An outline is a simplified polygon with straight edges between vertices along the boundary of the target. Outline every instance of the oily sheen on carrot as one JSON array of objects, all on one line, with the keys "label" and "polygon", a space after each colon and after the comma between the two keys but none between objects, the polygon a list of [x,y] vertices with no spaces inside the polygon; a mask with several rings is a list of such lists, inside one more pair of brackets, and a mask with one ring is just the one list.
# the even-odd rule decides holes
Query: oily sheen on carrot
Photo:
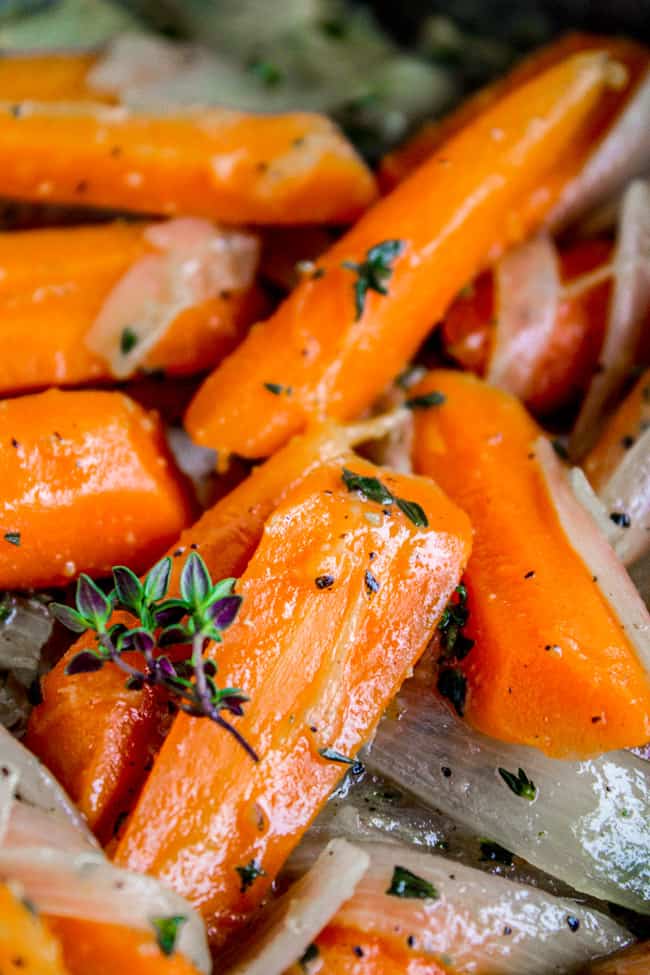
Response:
[{"label": "oily sheen on carrot", "polygon": [[[255,329],[203,384],[185,416],[189,432],[198,443],[249,457],[267,456],[306,424],[309,417],[327,414],[339,420],[359,414],[381,392],[412,356],[434,321],[442,316],[457,291],[505,247],[528,235],[535,225],[520,217],[519,204],[588,131],[612,80],[613,65],[603,51],[574,55],[499,101],[446,143],[429,161],[368,212],[318,263],[318,273],[307,276],[269,320]],[[354,305],[359,273],[344,266],[344,262],[364,263],[369,250],[388,239],[400,242],[401,252],[393,257],[382,285],[389,294],[367,292],[362,313]],[[278,394],[268,390],[268,382],[282,387]],[[543,216],[538,206],[534,221]]]},{"label": "oily sheen on carrot", "polygon": [[[147,256],[157,252],[147,237],[148,224],[118,222],[97,226],[0,233],[0,340],[9,353],[0,361],[0,394],[23,392],[52,385],[79,385],[112,378],[108,360],[91,349],[87,343],[89,333],[108,296],[125,274]],[[232,350],[264,306],[256,288],[229,291],[187,308],[175,318],[166,332],[148,352],[142,366],[149,370],[162,369],[171,374],[196,372],[216,363],[224,354]]]},{"label": "oily sheen on carrot", "polygon": [[415,469],[434,478],[471,519],[474,530],[474,547],[465,578],[470,616],[465,631],[476,645],[458,667],[466,676],[468,687],[465,713],[468,721],[483,733],[502,740],[536,746],[553,757],[584,757],[647,742],[650,731],[650,682],[612,609],[605,601],[588,568],[568,542],[549,496],[532,446],[540,431],[518,400],[468,374],[440,370],[430,373],[416,392],[439,390],[446,398],[441,406],[417,414],[414,456]]},{"label": "oily sheen on carrot", "polygon": [[155,116],[133,113],[123,107],[109,107],[87,103],[30,101],[17,104],[0,103],[0,161],[4,195],[24,200],[111,207],[134,212],[202,216],[239,224],[345,223],[358,217],[375,196],[374,178],[363,162],[333,123],[316,114],[254,115],[223,109],[190,110],[180,114]]},{"label": "oily sheen on carrot", "polygon": [[35,588],[66,584],[80,572],[103,576],[113,564],[124,563],[142,568],[150,564],[189,521],[191,513],[186,491],[171,467],[159,421],[121,393],[50,391],[0,402],[0,463],[3,473],[0,491],[0,587],[5,588]]},{"label": "oily sheen on carrot", "polygon": [[[398,944],[397,939],[389,941],[379,936],[334,923],[327,926],[314,942],[317,949],[318,975],[446,975],[449,970],[434,960],[403,944]],[[286,975],[302,975],[304,969],[300,962],[287,970]]]},{"label": "oily sheen on carrot", "polygon": [[[393,494],[421,505],[429,524],[418,528],[395,504],[381,505],[348,491],[342,480],[343,465],[340,461],[321,466],[293,490],[267,521],[261,542],[236,588],[243,598],[239,617],[218,649],[219,680],[243,688],[251,699],[236,726],[260,755],[254,764],[235,740],[210,722],[178,716],[160,752],[117,849],[116,862],[155,875],[188,898],[204,915],[212,943],[216,946],[241,925],[267,893],[279,869],[344,772],[346,765],[321,753],[328,748],[349,758],[368,740],[382,712],[427,644],[438,618],[463,571],[472,540],[468,519],[429,481],[381,470],[351,454],[343,464],[363,476],[378,477]],[[264,873],[245,881],[247,867]]]},{"label": "oily sheen on carrot", "polygon": [[0,884],[0,973],[24,973],[24,975],[71,975],[70,971],[65,967],[61,957],[60,947],[56,939],[28,905],[19,898],[16,893],[4,884]]},{"label": "oily sheen on carrot", "polygon": [[[42,681],[43,702],[31,712],[26,743],[62,783],[102,843],[109,842],[132,805],[151,761],[151,751],[161,745],[160,730],[167,707],[148,687],[139,692],[126,689],[123,673],[110,665],[95,673],[73,676],[65,675],[65,665],[79,650],[93,642],[83,635]],[[265,522],[287,493],[324,462],[345,454],[351,444],[369,434],[364,425],[345,429],[328,423],[294,439],[265,463],[254,469],[247,479],[209,510],[172,545],[173,571],[169,593],[179,595],[179,572],[190,550],[200,552],[213,579],[241,575],[259,543]]]}]

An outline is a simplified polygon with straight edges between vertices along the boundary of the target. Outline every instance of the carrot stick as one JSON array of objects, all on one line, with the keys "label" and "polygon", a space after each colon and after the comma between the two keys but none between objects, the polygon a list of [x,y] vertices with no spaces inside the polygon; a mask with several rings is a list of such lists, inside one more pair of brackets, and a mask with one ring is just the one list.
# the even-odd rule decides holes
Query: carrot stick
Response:
[{"label": "carrot stick", "polygon": [[0,971],[4,973],[15,972],[23,972],[29,975],[73,975],[63,964],[58,943],[42,922],[26,904],[6,884],[0,884]]},{"label": "carrot stick", "polygon": [[[219,944],[242,923],[266,895],[280,867],[347,768],[345,763],[370,738],[379,717],[424,647],[464,567],[471,543],[470,523],[431,482],[382,471],[352,455],[319,468],[291,492],[266,523],[262,540],[236,588],[243,598],[241,613],[219,648],[219,679],[229,686],[241,685],[251,699],[237,727],[261,757],[255,765],[235,740],[213,724],[179,714],[157,758],[116,853],[116,863],[159,876],[203,912],[213,945]],[[342,482],[345,466],[365,477],[380,478],[391,493],[423,507],[429,527],[419,527],[396,505],[364,500]]]},{"label": "carrot stick", "polygon": [[[68,677],[64,668],[71,658],[92,641],[83,635],[43,680],[43,703],[32,711],[26,742],[66,788],[101,841],[106,843],[112,838],[131,807],[151,761],[151,751],[160,745],[160,727],[167,709],[151,690],[130,691],[125,688],[123,674],[116,668],[107,666],[95,673]],[[178,596],[180,570],[189,551],[199,550],[213,578],[240,576],[259,543],[266,520],[288,492],[325,461],[343,455],[352,444],[381,434],[391,421],[382,419],[340,428],[329,423],[292,440],[283,450],[252,472],[250,476],[185,531],[169,551],[175,561],[169,594]]]},{"label": "carrot stick", "polygon": [[[608,281],[595,277],[591,286],[586,276],[584,288],[580,286],[580,278],[591,274],[607,263],[611,253],[609,241],[594,239],[576,244],[559,253],[562,284],[565,292],[560,297],[555,323],[545,353],[530,379],[526,402],[533,411],[541,414],[550,413],[571,402],[580,393],[585,391],[596,366],[604,332],[610,286]],[[453,302],[442,324],[442,333],[446,351],[466,368],[482,376],[488,371],[495,344],[495,335],[499,327],[499,309],[495,305],[493,273],[485,272]]]},{"label": "carrot stick", "polygon": [[610,419],[597,443],[584,462],[584,469],[594,490],[598,492],[607,482],[629,449],[650,424],[650,370],[646,370]]},{"label": "carrot stick", "polygon": [[141,568],[151,563],[189,519],[190,510],[185,489],[171,469],[158,420],[121,394],[100,392],[68,392],[52,391],[0,402],[0,416],[3,432],[0,448],[3,475],[0,498],[0,588],[35,588],[66,584],[82,570],[94,575],[106,574],[114,563],[129,562]]},{"label": "carrot stick", "polygon": [[[449,970],[433,959],[407,946],[405,938],[402,947],[396,941],[389,941],[378,935],[357,930],[334,923],[325,928],[316,941],[318,968],[314,962],[314,971],[318,971],[319,975],[445,975]],[[301,975],[305,968],[299,963],[287,970],[286,975]]]},{"label": "carrot stick", "polygon": [[[502,99],[454,137],[419,170],[370,210],[318,263],[319,271],[300,284],[272,317],[249,336],[206,381],[187,412],[186,423],[191,436],[201,444],[250,457],[266,456],[306,425],[307,418],[327,413],[338,420],[356,415],[368,405],[411,358],[433,322],[441,317],[457,291],[503,248],[528,235],[544,213],[538,200],[534,214],[527,200],[535,186],[565,156],[586,139],[611,82],[613,65],[603,51],[575,55]],[[526,219],[518,219],[522,200],[527,208]]]},{"label": "carrot stick", "polygon": [[[162,369],[171,374],[193,373],[214,364],[232,349],[265,306],[260,292],[250,285],[250,271],[254,271],[254,255],[242,269],[242,287],[222,289],[217,286],[220,264],[232,278],[227,255],[209,252],[197,257],[203,269],[210,267],[216,284],[194,294],[187,288],[182,300],[175,297],[170,281],[180,265],[184,251],[157,248],[149,237],[162,227],[178,237],[188,225],[202,228],[206,236],[227,246],[231,236],[202,221],[174,221],[159,225],[113,223],[101,226],[26,231],[0,234],[0,341],[11,353],[0,362],[0,394],[22,392],[51,385],[76,385],[113,378],[116,368],[121,379],[135,371]],[[117,287],[126,288],[133,281],[127,332],[116,322],[117,333],[90,344],[98,316],[111,314],[107,304]],[[150,347],[140,345],[148,322],[139,323],[138,309],[151,317],[151,302],[145,303],[140,271],[149,269],[147,280],[162,290],[158,303],[159,317],[169,317]],[[120,343],[126,333],[134,347],[125,370]],[[257,243],[253,235],[237,235],[254,253]]]},{"label": "carrot stick", "polygon": [[136,212],[203,216],[237,224],[342,223],[355,219],[375,197],[373,176],[333,124],[323,117],[309,114],[254,115],[223,109],[199,110],[160,116],[133,114],[124,107],[107,107],[85,103],[29,102],[18,105],[0,102],[0,167],[3,173],[3,194],[20,199],[107,207]]},{"label": "carrot stick", "polygon": [[86,78],[89,71],[97,60],[97,55],[81,52],[61,54],[45,53],[4,55],[0,59],[0,100],[15,103],[26,100],[49,101],[76,101],[80,100],[107,101],[114,101],[113,97],[107,97],[105,93],[97,91],[87,85]]},{"label": "carrot stick", "polygon": [[471,375],[437,370],[427,376],[415,394],[437,389],[446,397],[444,404],[416,416],[415,469],[436,479],[471,518],[476,540],[465,578],[468,594],[469,621],[463,632],[476,643],[467,656],[452,666],[467,682],[466,718],[475,728],[497,739],[535,746],[554,757],[587,756],[647,742],[650,723],[650,683],[631,643],[586,566],[567,539],[545,485],[545,479],[532,447],[540,431],[516,398],[484,384]]}]

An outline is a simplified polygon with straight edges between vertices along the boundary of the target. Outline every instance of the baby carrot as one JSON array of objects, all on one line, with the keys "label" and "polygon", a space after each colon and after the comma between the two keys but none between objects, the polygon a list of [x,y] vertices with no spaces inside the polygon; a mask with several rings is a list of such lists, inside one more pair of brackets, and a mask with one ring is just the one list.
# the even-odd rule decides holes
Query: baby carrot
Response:
[{"label": "baby carrot", "polygon": [[[260,292],[251,285],[257,260],[257,239],[252,235],[223,231],[205,221],[176,220],[157,225],[116,223],[99,226],[0,233],[0,340],[9,353],[0,362],[0,394],[22,392],[52,385],[76,385],[130,375],[136,371],[161,369],[173,374],[191,373],[211,366],[234,347],[264,307]],[[182,293],[178,283],[184,259],[197,261],[203,274],[212,274],[212,283],[184,281]],[[130,287],[129,316],[121,315],[117,303]],[[203,249],[187,240],[188,231],[199,231],[205,239]],[[155,243],[161,231],[172,237],[173,245],[158,248]],[[98,321],[104,323],[103,336],[91,343]],[[232,260],[230,252],[237,247],[241,253]],[[218,287],[220,278],[228,287]]]},{"label": "baby carrot", "polygon": [[35,588],[66,584],[82,570],[94,575],[106,574],[114,563],[128,562],[142,568],[151,563],[189,520],[190,510],[185,489],[171,469],[158,418],[148,414],[122,394],[105,392],[50,392],[0,401],[2,486],[0,492],[0,588]]},{"label": "baby carrot", "polygon": [[584,562],[568,540],[549,495],[533,446],[540,431],[518,400],[464,372],[433,371],[414,392],[440,391],[446,398],[442,405],[416,415],[415,469],[434,478],[470,516],[476,536],[465,579],[468,595],[469,621],[463,632],[476,643],[464,659],[452,665],[451,673],[466,687],[465,713],[469,722],[483,733],[502,740],[535,746],[554,757],[587,756],[647,742],[650,732],[650,682],[634,648]]},{"label": "baby carrot", "polygon": [[197,969],[184,955],[176,951],[169,955],[163,953],[152,934],[122,926],[70,918],[47,916],[47,925],[59,940],[68,975],[120,975],[132,971],[142,975],[198,975]]},{"label": "baby carrot", "polygon": [[229,686],[241,685],[251,699],[236,726],[260,756],[255,764],[234,739],[209,722],[179,714],[157,758],[117,850],[116,863],[159,876],[203,912],[212,944],[220,944],[260,903],[281,866],[361,746],[368,740],[383,710],[422,651],[463,570],[472,543],[469,522],[432,483],[411,476],[392,474],[351,455],[317,469],[289,494],[267,521],[261,542],[236,588],[244,599],[238,618],[219,647],[219,679]]},{"label": "baby carrot", "polygon": [[[26,742],[62,783],[102,842],[109,842],[129,809],[145,776],[152,749],[160,745],[160,729],[166,709],[148,687],[141,692],[125,689],[123,673],[108,665],[98,672],[74,676],[65,675],[65,666],[76,653],[91,642],[87,636],[82,636],[43,680],[43,703],[32,711]],[[342,428],[328,423],[295,438],[207,512],[192,526],[184,531],[169,551],[174,559],[170,595],[179,596],[179,574],[188,552],[199,550],[213,579],[241,575],[261,539],[264,524],[283,497],[322,463],[345,454],[354,443],[380,435],[391,421],[379,419]]]},{"label": "baby carrot", "polygon": [[73,975],[64,965],[57,940],[33,911],[28,904],[23,901],[6,884],[0,884],[0,971],[6,973],[19,971],[29,975]]},{"label": "baby carrot", "polygon": [[[206,381],[189,408],[185,422],[192,437],[201,444],[250,457],[267,456],[315,416],[326,414],[340,420],[357,414],[369,404],[411,358],[433,322],[441,317],[457,291],[503,248],[528,235],[535,225],[520,217],[519,208],[546,174],[588,134],[612,80],[613,64],[603,51],[574,55],[497,102],[447,142],[426,164],[376,205],[317,262],[318,270],[305,278],[269,320],[254,330]],[[544,217],[538,202],[534,222]]]},{"label": "baby carrot", "polygon": [[0,102],[0,168],[3,173],[3,194],[20,199],[116,208],[136,212],[201,216],[238,224],[343,223],[357,218],[375,196],[374,178],[353,149],[333,124],[322,116],[303,113],[279,115],[246,114],[226,109],[209,109],[157,116],[131,113],[128,109],[82,103],[28,102],[17,104]]},{"label": "baby carrot", "polygon": [[[449,970],[432,958],[408,947],[405,938],[400,946],[398,939],[390,940],[379,935],[344,926],[335,922],[326,927],[315,942],[317,954],[319,975],[446,975]],[[286,975],[301,975],[305,968],[300,962],[287,970]]]}]

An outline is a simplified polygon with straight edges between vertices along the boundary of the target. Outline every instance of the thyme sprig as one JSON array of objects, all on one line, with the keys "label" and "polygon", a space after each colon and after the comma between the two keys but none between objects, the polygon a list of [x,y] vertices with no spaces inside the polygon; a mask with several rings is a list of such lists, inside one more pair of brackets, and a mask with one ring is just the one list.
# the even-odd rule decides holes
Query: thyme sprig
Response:
[{"label": "thyme sprig", "polygon": [[[50,603],[50,611],[57,620],[75,633],[94,632],[97,647],[80,650],[68,663],[64,671],[70,675],[99,671],[109,661],[125,672],[127,689],[140,690],[146,686],[163,688],[183,712],[195,717],[207,717],[233,736],[255,762],[258,755],[235,727],[222,716],[224,711],[236,716],[243,715],[243,704],[249,699],[239,688],[218,688],[215,680],[217,663],[202,656],[209,641],[222,642],[222,632],[235,621],[242,599],[232,591],[236,580],[229,578],[213,583],[205,563],[199,554],[193,550],[186,560],[181,573],[179,598],[167,598],[173,561],[167,556],[152,567],[143,582],[126,566],[117,566],[112,569],[113,587],[107,594],[86,574],[79,575],[76,591],[75,608],[59,603]],[[110,623],[115,610],[125,610],[137,620],[131,629],[122,622]],[[179,659],[176,652],[173,659],[162,651],[165,647],[186,645],[190,650]],[[140,652],[144,665],[141,669],[125,658],[124,653]]]},{"label": "thyme sprig", "polygon": [[388,295],[388,283],[393,272],[393,262],[403,251],[405,246],[404,241],[392,239],[376,244],[367,251],[365,260],[361,262],[355,262],[348,260],[341,262],[344,268],[355,273],[357,277],[354,283],[355,318],[357,322],[362,316],[364,311],[367,292],[371,290],[383,296]]}]

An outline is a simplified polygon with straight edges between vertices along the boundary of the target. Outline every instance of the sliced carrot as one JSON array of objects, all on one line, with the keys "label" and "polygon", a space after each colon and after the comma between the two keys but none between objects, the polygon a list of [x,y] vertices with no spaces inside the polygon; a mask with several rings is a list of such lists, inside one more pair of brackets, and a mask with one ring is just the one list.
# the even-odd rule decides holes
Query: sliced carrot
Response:
[{"label": "sliced carrot", "polygon": [[[252,331],[244,342],[206,381],[186,414],[187,427],[196,442],[249,457],[266,456],[306,425],[308,418],[326,414],[338,419],[357,415],[382,391],[412,356],[434,321],[441,318],[456,292],[503,248],[528,235],[543,215],[541,203],[530,211],[528,197],[539,180],[591,132],[611,80],[613,65],[603,51],[575,55],[499,101],[453,138],[421,168],[374,207],[318,261],[318,272],[299,285],[270,320]],[[360,315],[358,292],[359,272],[349,269],[349,261],[361,265],[373,257],[372,248],[389,239],[398,243],[379,285],[390,294],[368,292]],[[526,208],[525,220],[518,213],[523,200]]]},{"label": "sliced carrot", "polygon": [[598,491],[603,487],[619,464],[626,452],[650,424],[650,370],[646,370],[610,419],[597,443],[584,462],[584,469],[594,489]]},{"label": "sliced carrot", "polygon": [[48,925],[60,942],[67,972],[71,975],[122,975],[128,972],[135,972],[139,975],[198,975],[197,969],[182,954],[175,952],[170,955],[163,954],[152,934],[116,925],[51,916],[47,920]]},{"label": "sliced carrot", "polygon": [[466,576],[470,617],[465,632],[476,645],[458,667],[467,680],[467,721],[485,734],[506,741],[534,745],[553,757],[586,756],[647,742],[650,732],[650,682],[631,644],[584,562],[571,546],[561,526],[532,446],[540,431],[516,398],[481,382],[471,375],[438,370],[428,375],[416,392],[442,391],[446,402],[416,416],[415,463],[417,470],[434,478],[471,518],[476,537]]},{"label": "sliced carrot", "polygon": [[549,44],[538,49],[519,63],[504,77],[481,89],[469,98],[464,100],[457,109],[438,122],[427,121],[403,144],[382,159],[378,173],[378,177],[381,189],[386,192],[391,190],[441,147],[444,142],[470,123],[499,99],[536,77],[572,54],[595,49],[608,49],[614,57],[621,58],[636,74],[648,60],[648,51],[641,46],[626,40],[582,33],[572,32]]},{"label": "sliced carrot", "polygon": [[150,564],[188,522],[191,513],[185,488],[171,468],[159,421],[120,393],[96,392],[50,392],[0,401],[2,486],[0,492],[0,586],[4,588],[35,588],[66,584],[82,570],[96,576],[108,573],[113,564],[126,563],[142,568]]},{"label": "sliced carrot", "polygon": [[[148,224],[113,223],[101,226],[26,231],[0,234],[0,340],[11,353],[4,356],[0,365],[0,394],[22,392],[51,385],[77,385],[111,378],[111,365],[107,358],[90,349],[87,341],[93,325],[114,288],[148,256],[160,253],[148,238]],[[216,364],[223,355],[232,350],[265,307],[260,290],[249,287],[225,291],[182,310],[144,356],[140,368],[150,370],[162,369],[171,374],[192,373]],[[218,263],[218,253],[211,259]]]},{"label": "sliced carrot", "polygon": [[204,216],[232,223],[342,223],[355,219],[375,197],[373,176],[338,129],[324,117],[305,113],[278,115],[252,115],[224,109],[187,111],[183,114],[154,116],[132,113],[124,107],[111,108],[85,103],[29,102],[17,105],[0,102],[0,167],[3,173],[3,194],[20,199],[110,207],[136,212]]},{"label": "sliced carrot", "polygon": [[72,975],[71,971],[64,966],[58,942],[28,905],[23,901],[6,885],[0,883],[0,972],[4,973],[19,972],[25,975]]},{"label": "sliced carrot", "polygon": [[[531,378],[531,394],[526,400],[531,409],[541,414],[548,413],[568,404],[587,387],[597,363],[605,326],[610,285],[608,280],[596,280],[590,287],[585,279],[585,289],[578,289],[579,279],[607,263],[611,253],[611,244],[605,240],[595,239],[579,243],[560,251],[561,277],[567,293],[561,298],[555,323],[545,355]],[[466,368],[485,376],[493,350],[498,311],[495,307],[492,272],[485,272],[451,306],[442,325],[442,333],[447,352]]]},{"label": "sliced carrot", "polygon": [[[154,874],[188,898],[204,915],[212,944],[219,944],[245,920],[267,893],[279,869],[345,771],[345,761],[368,740],[382,712],[425,647],[434,626],[462,572],[472,542],[469,522],[431,482],[382,470],[351,456],[320,467],[295,488],[267,521],[262,541],[238,584],[243,600],[240,616],[219,647],[219,678],[229,686],[242,686],[251,699],[237,727],[261,757],[256,765],[230,735],[208,721],[178,716],[158,756],[118,848],[116,863]],[[366,477],[379,477],[392,494],[422,506],[429,527],[418,527],[394,504],[380,505],[346,489],[342,476],[344,465]]]},{"label": "sliced carrot", "polygon": [[[126,690],[122,673],[111,666],[87,675],[67,676],[64,668],[73,655],[93,641],[83,635],[43,680],[43,703],[32,711],[26,743],[60,780],[102,842],[109,842],[132,806],[151,761],[151,751],[160,744],[160,729],[166,709],[148,688],[141,692]],[[355,441],[371,435],[366,425],[344,429],[329,423],[291,441],[283,450],[252,472],[250,476],[185,531],[169,551],[175,562],[169,593],[178,595],[180,569],[189,551],[198,549],[214,579],[241,575],[261,539],[264,523],[286,494],[305,479],[315,468],[333,457],[342,456]]]},{"label": "sliced carrot", "polygon": [[[376,935],[344,927],[338,924],[331,924],[321,933],[315,943],[316,952],[313,970],[321,975],[445,975],[449,970],[434,960],[414,950]],[[308,967],[297,964],[287,970],[286,975],[301,975]]]},{"label": "sliced carrot", "polygon": [[73,101],[89,99],[95,101],[114,101],[102,93],[91,89],[86,83],[87,74],[96,61],[96,55],[82,52],[64,54],[44,53],[4,55],[0,59],[0,100],[15,103],[26,100],[49,101]]}]

